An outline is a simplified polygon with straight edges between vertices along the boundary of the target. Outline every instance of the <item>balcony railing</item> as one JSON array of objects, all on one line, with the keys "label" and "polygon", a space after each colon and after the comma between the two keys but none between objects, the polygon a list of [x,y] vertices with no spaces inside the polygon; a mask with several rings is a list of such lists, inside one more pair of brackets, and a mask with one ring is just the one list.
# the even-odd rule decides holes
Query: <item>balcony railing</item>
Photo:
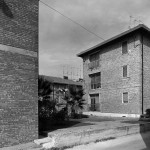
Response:
[{"label": "balcony railing", "polygon": [[98,68],[99,66],[99,60],[95,60],[97,61],[93,61],[88,64],[88,68],[91,69]]},{"label": "balcony railing", "polygon": [[96,104],[88,104],[89,111],[100,111],[100,104],[98,103]]},{"label": "balcony railing", "polygon": [[94,89],[101,88],[101,83],[91,83],[90,85],[90,89]]}]

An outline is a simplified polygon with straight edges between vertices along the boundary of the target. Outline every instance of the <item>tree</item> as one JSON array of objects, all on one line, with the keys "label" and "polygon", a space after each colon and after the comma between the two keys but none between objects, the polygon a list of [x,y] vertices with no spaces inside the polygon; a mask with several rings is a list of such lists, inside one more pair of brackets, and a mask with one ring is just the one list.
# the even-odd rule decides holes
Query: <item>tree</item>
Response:
[{"label": "tree", "polygon": [[44,77],[43,76],[39,76],[38,81],[38,101],[39,105],[38,103],[39,109],[39,117],[41,118],[45,118],[50,117],[53,112],[54,112],[55,108],[55,102],[52,100],[50,100],[50,95],[52,91],[51,86],[51,82],[47,81],[49,80],[44,79]]},{"label": "tree", "polygon": [[80,112],[84,107],[85,103],[85,99],[83,99],[84,93],[84,92],[83,88],[79,89],[74,86],[70,86],[69,88],[70,94],[70,102],[69,102],[71,106],[72,115],[74,116],[75,114],[79,114],[79,110]]},{"label": "tree", "polygon": [[[80,111],[84,108],[85,102],[85,100],[83,98],[84,93],[83,88],[79,89],[75,87],[77,86],[69,86],[69,87],[68,91],[67,89],[63,89],[61,90],[64,94],[64,98],[62,99],[66,101],[66,106],[64,107],[64,111],[65,109],[67,119],[69,119],[69,117],[70,113],[71,113],[72,116],[74,116],[74,115],[79,113],[79,111]],[[70,111],[69,113],[69,109],[71,109],[71,112]]]}]

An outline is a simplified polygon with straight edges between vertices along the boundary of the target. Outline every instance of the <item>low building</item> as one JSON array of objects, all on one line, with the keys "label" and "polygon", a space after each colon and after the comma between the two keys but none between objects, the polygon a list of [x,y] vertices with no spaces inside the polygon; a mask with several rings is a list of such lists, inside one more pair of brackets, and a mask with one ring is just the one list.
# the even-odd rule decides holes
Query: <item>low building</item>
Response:
[{"label": "low building", "polygon": [[86,110],[87,111],[94,111],[104,113],[121,114],[132,115],[139,115],[145,112],[146,108],[150,108],[150,29],[144,25],[141,24],[124,32],[95,46],[76,55],[83,59],[83,71],[84,87],[86,95],[85,96],[88,104]]},{"label": "low building", "polygon": [[51,100],[57,100],[58,103],[63,103],[63,100],[62,100],[64,96],[62,92],[60,91],[65,90],[69,90],[69,86],[73,86],[78,89],[81,89],[82,88],[82,84],[84,84],[80,81],[75,81],[65,78],[64,80],[64,78],[49,76],[41,75],[42,77],[50,82],[51,82],[51,90],[52,88],[51,96]]}]

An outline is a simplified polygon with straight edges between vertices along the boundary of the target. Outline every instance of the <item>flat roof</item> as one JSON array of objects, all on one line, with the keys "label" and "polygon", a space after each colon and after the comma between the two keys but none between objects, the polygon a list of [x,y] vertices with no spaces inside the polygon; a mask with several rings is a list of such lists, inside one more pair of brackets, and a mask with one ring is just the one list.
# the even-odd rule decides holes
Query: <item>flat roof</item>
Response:
[{"label": "flat roof", "polygon": [[86,54],[90,52],[92,52],[92,50],[97,48],[100,47],[101,47],[108,44],[113,41],[118,39],[131,33],[138,30],[142,30],[140,29],[144,30],[150,34],[150,29],[146,26],[143,24],[139,24],[139,25],[124,32],[122,32],[122,33],[115,36],[109,39],[104,41],[105,42],[101,42],[101,43],[94,46],[88,49],[77,54],[78,57],[82,57]]}]

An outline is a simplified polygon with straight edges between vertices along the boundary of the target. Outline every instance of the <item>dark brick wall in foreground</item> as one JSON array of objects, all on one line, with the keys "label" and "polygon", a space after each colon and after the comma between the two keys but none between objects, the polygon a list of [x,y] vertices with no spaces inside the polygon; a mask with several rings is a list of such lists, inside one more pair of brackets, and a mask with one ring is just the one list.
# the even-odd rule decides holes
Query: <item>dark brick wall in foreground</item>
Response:
[{"label": "dark brick wall in foreground", "polygon": [[[38,50],[38,6],[39,0],[0,0],[0,43],[1,47],[8,47],[8,51],[3,50],[5,49],[0,48],[0,148],[27,142],[32,141],[38,138],[38,57],[36,57]],[[20,52],[12,52],[16,48],[20,48],[20,51],[25,51],[21,55]],[[32,52],[30,56],[25,53],[27,52]],[[36,55],[32,55],[33,53]]]},{"label": "dark brick wall in foreground", "polygon": [[39,1],[37,0],[1,0],[0,3],[0,43],[4,43],[3,44],[21,48],[33,51],[37,51],[38,47],[38,33],[37,35],[38,29],[38,5]]}]

